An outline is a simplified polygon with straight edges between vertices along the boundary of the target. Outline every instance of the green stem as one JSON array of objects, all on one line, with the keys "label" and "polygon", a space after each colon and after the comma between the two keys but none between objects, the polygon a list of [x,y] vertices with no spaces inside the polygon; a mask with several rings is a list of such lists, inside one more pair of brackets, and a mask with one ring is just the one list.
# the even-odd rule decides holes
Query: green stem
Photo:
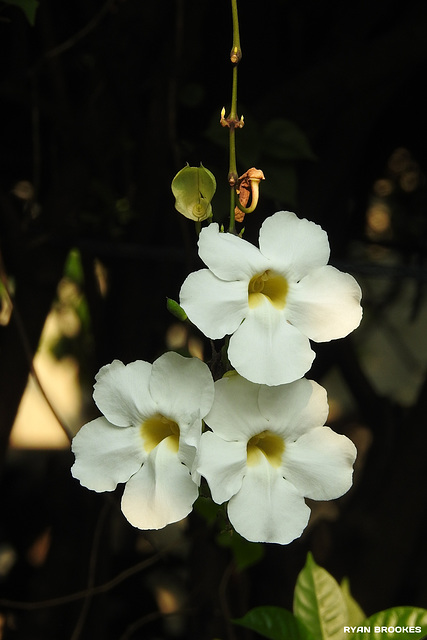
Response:
[{"label": "green stem", "polygon": [[233,43],[230,58],[233,65],[232,87],[231,110],[228,120],[230,129],[229,142],[229,149],[230,153],[228,178],[230,186],[230,214],[229,233],[235,233],[235,213],[236,199],[235,186],[238,178],[236,158],[235,133],[236,129],[236,124],[239,122],[237,112],[237,67],[242,55],[240,45],[239,24],[237,6],[237,0],[231,0],[232,10],[233,34]]},{"label": "green stem", "polygon": [[237,72],[238,70],[237,63],[233,65],[232,87],[231,109],[229,118],[237,122],[238,121],[237,106]]},{"label": "green stem", "polygon": [[236,163],[235,128],[231,123],[230,127],[229,142],[230,153],[229,170],[228,178],[230,186],[230,215],[229,232],[234,234],[235,228],[235,217],[236,195],[235,187],[238,177]]},{"label": "green stem", "polygon": [[233,46],[232,55],[237,55],[237,60],[232,58],[232,62],[238,62],[241,58],[240,38],[239,31],[239,25],[237,4],[237,0],[231,0],[232,8],[233,33]]}]

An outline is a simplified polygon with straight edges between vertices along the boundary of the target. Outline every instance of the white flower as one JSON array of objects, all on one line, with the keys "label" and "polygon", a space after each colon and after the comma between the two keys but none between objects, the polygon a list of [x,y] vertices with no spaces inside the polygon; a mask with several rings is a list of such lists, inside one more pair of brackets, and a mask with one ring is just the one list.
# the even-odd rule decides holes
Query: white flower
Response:
[{"label": "white flower", "polygon": [[235,373],[216,382],[214,405],[205,420],[212,430],[202,435],[196,462],[197,469],[208,482],[213,500],[220,505],[229,500],[227,510],[230,521],[238,533],[250,541],[287,544],[301,535],[309,520],[310,510],[303,499],[328,500],[342,496],[352,486],[352,468],[356,455],[355,445],[346,437],[337,434],[324,424],[328,413],[326,391],[315,382],[304,379],[285,385],[272,387],[251,383]]},{"label": "white flower", "polygon": [[157,359],[152,365],[141,360],[125,365],[118,360],[100,369],[94,389],[94,400],[104,416],[96,419],[83,426],[73,439],[72,448],[76,458],[71,473],[87,488],[100,492],[114,490],[118,483],[126,483],[121,505],[124,515],[132,525],[141,529],[159,529],[188,515],[198,494],[199,475],[191,475],[196,449],[200,441],[202,420],[212,406],[214,390],[213,381],[208,367],[197,358],[185,358],[170,351]]},{"label": "white flower", "polygon": [[327,235],[318,225],[297,217],[294,213],[281,211],[266,219],[261,227],[259,241],[260,249],[231,233],[220,233],[217,224],[212,224],[202,230],[199,240],[199,255],[209,268],[200,270],[189,275],[181,287],[180,303],[191,321],[208,337],[215,339],[230,335],[228,355],[233,367],[243,376],[253,382],[275,385],[291,382],[303,376],[310,368],[315,356],[308,339],[318,342],[344,337],[359,325],[362,316],[360,287],[352,276],[327,265],[330,251]]}]

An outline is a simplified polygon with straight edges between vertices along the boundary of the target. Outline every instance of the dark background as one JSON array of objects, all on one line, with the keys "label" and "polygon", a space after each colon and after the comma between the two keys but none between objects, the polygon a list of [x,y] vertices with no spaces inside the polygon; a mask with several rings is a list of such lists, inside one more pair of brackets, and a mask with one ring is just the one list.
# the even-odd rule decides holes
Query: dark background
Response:
[{"label": "dark background", "polygon": [[[105,497],[84,490],[70,476],[70,452],[8,450],[9,433],[27,381],[30,364],[71,248],[79,248],[84,272],[83,290],[89,311],[90,331],[68,346],[81,360],[82,384],[90,384],[98,368],[115,358],[152,360],[165,349],[165,332],[171,323],[164,297],[176,298],[186,273],[198,266],[193,225],[175,212],[169,182],[182,166],[202,163],[217,175],[218,191],[213,202],[215,219],[227,220],[227,133],[218,124],[222,105],[229,107],[231,91],[231,9],[227,1],[181,0],[150,3],[139,0],[80,0],[70,3],[41,0],[33,28],[19,9],[0,6],[0,238],[2,278],[14,279],[14,312],[9,323],[0,327],[0,548],[14,549],[16,564],[0,576],[0,596],[7,600],[33,602],[67,595],[107,581],[163,548],[164,539],[135,531],[121,517],[116,496]],[[426,129],[427,5],[423,0],[360,2],[301,0],[265,0],[261,3],[239,3],[243,57],[239,70],[239,110],[247,124],[237,135],[239,173],[255,165],[267,175],[257,213],[245,218],[245,236],[255,242],[261,220],[282,207],[322,224],[330,236],[332,263],[353,273],[366,286],[364,322],[381,323],[404,285],[410,280],[416,291],[407,316],[416,321],[425,298],[427,133]],[[241,573],[235,569],[230,551],[215,544],[215,532],[195,513],[171,550],[161,551],[151,566],[89,598],[42,607],[0,603],[5,637],[29,640],[104,638],[229,640],[253,637],[227,622],[259,604],[292,607],[292,590],[308,551],[338,579],[349,575],[354,594],[368,615],[394,605],[427,606],[426,502],[427,386],[423,379],[409,406],[379,392],[363,365],[357,334],[344,340],[316,347],[318,355],[310,377],[320,381],[331,369],[338,371],[353,399],[352,410],[332,426],[362,445],[355,486],[332,513],[320,511],[303,537],[288,547],[268,546],[261,561]],[[392,216],[384,233],[369,229],[367,212],[374,197],[386,204]],[[182,614],[173,620],[158,614],[158,592],[165,584],[182,604]],[[107,295],[99,294],[93,260],[100,260],[108,273]],[[41,561],[31,561],[30,550],[43,539],[47,546]],[[16,184],[28,180],[32,190],[30,197],[17,196]],[[381,196],[374,186],[379,179],[388,180],[393,192]],[[382,250],[393,256],[392,268],[377,259]],[[416,181],[409,190],[401,177],[409,173]],[[387,284],[380,297],[374,284],[378,278]]]}]

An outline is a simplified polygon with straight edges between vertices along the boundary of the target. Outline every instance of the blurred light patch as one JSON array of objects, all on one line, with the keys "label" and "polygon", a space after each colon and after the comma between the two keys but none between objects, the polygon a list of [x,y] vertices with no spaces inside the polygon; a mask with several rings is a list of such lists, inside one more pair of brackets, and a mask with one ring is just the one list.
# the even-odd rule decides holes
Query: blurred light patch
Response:
[{"label": "blurred light patch", "polygon": [[375,181],[373,186],[373,190],[376,196],[381,197],[386,197],[390,195],[394,190],[394,186],[392,181],[388,179],[379,179]]},{"label": "blurred light patch", "polygon": [[186,345],[188,337],[188,331],[187,326],[182,323],[173,323],[168,329],[166,335],[166,345],[168,349],[172,350],[176,350],[183,349]]},{"label": "blurred light patch", "polygon": [[70,338],[76,337],[79,333],[81,329],[81,322],[77,312],[78,307],[82,299],[82,295],[79,286],[74,282],[68,278],[64,277],[60,282],[57,288],[58,302],[52,315],[51,324],[56,323],[57,325],[56,337],[59,339],[61,335]]},{"label": "blurred light patch", "polygon": [[171,350],[178,351],[187,350],[191,356],[196,357],[203,361],[204,357],[203,341],[200,338],[190,335],[186,324],[182,323],[173,323],[168,329],[166,333],[165,340],[167,348]]},{"label": "blurred light patch", "polygon": [[387,204],[380,202],[374,202],[369,207],[366,213],[366,233],[369,239],[374,240],[382,240],[390,238],[392,234],[391,219],[391,213]]},{"label": "blurred light patch", "polygon": [[[19,408],[10,437],[10,446],[17,448],[51,449],[56,448],[69,448],[70,444],[69,440],[56,419],[34,380],[30,377]],[[63,359],[60,363],[46,354],[36,356],[34,365],[46,394],[58,413],[67,425],[75,424],[81,408],[81,398],[78,383],[78,368],[75,362],[70,359]]]},{"label": "blurred light patch", "polygon": [[41,208],[39,204],[35,200],[36,195],[34,186],[29,180],[21,180],[15,183],[11,191],[18,199],[22,201],[23,211],[31,217],[29,218],[35,219],[40,214]]},{"label": "blurred light patch", "polygon": [[414,191],[418,188],[420,181],[420,172],[416,169],[411,169],[413,170],[405,171],[401,176],[399,182],[400,186],[404,191],[409,193]]},{"label": "blurred light patch", "polygon": [[12,189],[12,193],[17,197],[22,200],[26,201],[30,201],[34,199],[35,193],[32,183],[26,180],[21,180],[16,183]]},{"label": "blurred light patch", "polygon": [[401,147],[394,150],[390,157],[388,161],[388,169],[395,175],[399,175],[408,169],[409,166],[412,161],[412,156],[409,150],[405,148]]},{"label": "blurred light patch", "polygon": [[367,258],[373,262],[382,262],[389,259],[391,251],[388,247],[384,247],[378,244],[374,244],[366,248],[366,254]]},{"label": "blurred light patch", "polygon": [[28,561],[32,566],[37,568],[42,566],[45,562],[51,546],[51,529],[49,526],[33,543],[30,547],[27,552],[27,557]]},{"label": "blurred light patch", "polygon": [[10,320],[12,312],[13,306],[10,297],[6,288],[0,281],[0,326],[7,326]]},{"label": "blurred light patch", "polygon": [[[50,353],[50,347],[62,333],[56,312],[52,311],[47,318],[40,342],[39,350],[34,359],[34,367],[41,384],[47,396],[64,423],[69,426],[74,434],[78,428],[82,407],[82,395],[79,382],[79,369],[78,364],[72,357],[66,357],[58,360]],[[29,376],[28,384],[21,401],[20,405],[10,437],[10,446],[18,448],[68,448],[70,444],[69,440],[47,403],[35,381]]]},{"label": "blurred light patch", "polygon": [[168,637],[172,637],[181,636],[184,629],[184,619],[180,611],[185,601],[185,593],[182,586],[179,581],[174,580],[172,576],[158,576],[158,582],[154,587],[154,593],[159,611],[165,616],[163,623]]},{"label": "blurred light patch", "polygon": [[164,614],[170,614],[174,613],[178,611],[180,607],[180,603],[176,594],[172,590],[167,588],[163,586],[158,585],[155,590],[155,594],[158,607],[160,611]]},{"label": "blurred light patch", "polygon": [[203,347],[203,343],[201,339],[196,337],[190,337],[188,341],[188,349],[191,356],[196,357],[203,361],[204,359]]},{"label": "blurred light patch", "polygon": [[95,276],[100,294],[103,297],[105,297],[108,291],[108,274],[107,269],[99,259],[95,259],[94,264],[94,268]]},{"label": "blurred light patch", "polygon": [[57,319],[61,333],[64,336],[68,338],[74,338],[80,333],[81,329],[81,323],[79,318],[74,309],[65,306],[57,310]]},{"label": "blurred light patch", "polygon": [[9,544],[2,544],[0,547],[0,579],[6,578],[15,564],[17,560],[17,554],[14,548]]}]

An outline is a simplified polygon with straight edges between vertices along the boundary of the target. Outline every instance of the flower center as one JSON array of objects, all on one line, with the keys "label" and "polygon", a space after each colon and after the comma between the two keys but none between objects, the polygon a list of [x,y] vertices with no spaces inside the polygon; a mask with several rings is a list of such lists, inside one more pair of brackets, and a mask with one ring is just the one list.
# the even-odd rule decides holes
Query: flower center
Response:
[{"label": "flower center", "polygon": [[254,308],[261,304],[266,297],[270,301],[272,305],[278,309],[283,309],[285,305],[288,289],[288,281],[282,276],[277,274],[267,269],[263,273],[254,275],[251,279],[248,286],[248,303],[250,308]]},{"label": "flower center", "polygon": [[270,464],[274,467],[278,467],[281,465],[282,457],[285,447],[285,443],[281,437],[267,430],[253,436],[247,443],[247,463],[249,466],[253,466],[259,463],[261,454],[265,456]]},{"label": "flower center", "polygon": [[144,448],[148,453],[154,449],[163,439],[168,439],[168,445],[174,452],[178,452],[180,431],[178,424],[174,421],[160,414],[155,414],[143,422],[141,426],[141,433],[144,443]]}]

